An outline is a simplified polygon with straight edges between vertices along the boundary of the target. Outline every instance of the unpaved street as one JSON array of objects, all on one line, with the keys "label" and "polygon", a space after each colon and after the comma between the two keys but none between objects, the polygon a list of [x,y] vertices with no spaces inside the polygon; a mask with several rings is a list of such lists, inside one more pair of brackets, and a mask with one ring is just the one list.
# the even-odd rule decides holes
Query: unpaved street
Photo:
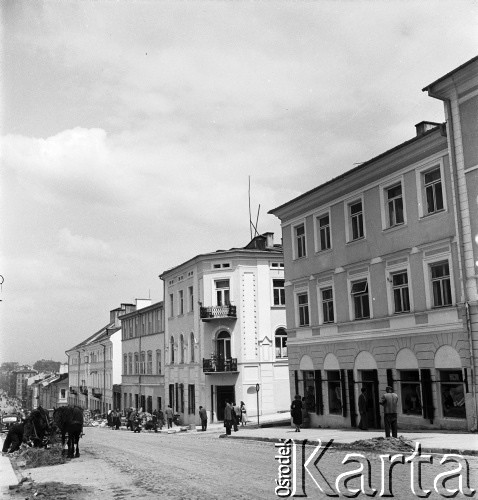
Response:
[{"label": "unpaved street", "polygon": [[[30,475],[35,482],[58,481],[67,484],[79,483],[88,488],[88,492],[70,498],[113,499],[222,499],[268,499],[277,498],[274,491],[278,470],[278,463],[274,458],[277,452],[273,443],[218,438],[218,433],[194,433],[162,434],[147,433],[135,434],[125,431],[114,431],[104,428],[86,428],[84,437],[80,442],[81,457],[62,465],[25,470],[22,475]],[[340,466],[347,452],[343,450],[329,450],[320,463],[320,471],[333,483],[339,473],[356,469],[357,465]],[[415,496],[410,492],[409,466],[398,464],[393,480],[393,498],[409,499]],[[422,481],[424,486],[433,489],[433,479],[437,473],[446,470],[438,465],[440,455],[433,466],[428,465],[423,468]],[[372,484],[379,489],[380,485],[380,458],[376,455],[368,454],[372,467]],[[310,498],[326,498],[308,477],[306,494]],[[470,477],[478,478],[476,457],[468,458],[470,467]],[[434,492],[429,498],[444,498]],[[471,486],[477,488],[476,479],[472,479]]]}]

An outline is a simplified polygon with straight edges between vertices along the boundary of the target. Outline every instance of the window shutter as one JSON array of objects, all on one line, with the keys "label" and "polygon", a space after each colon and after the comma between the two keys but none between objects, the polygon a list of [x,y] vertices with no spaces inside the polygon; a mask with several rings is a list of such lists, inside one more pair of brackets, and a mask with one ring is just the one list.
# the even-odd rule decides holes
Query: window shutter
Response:
[{"label": "window shutter", "polygon": [[342,395],[342,413],[343,417],[346,417],[347,415],[346,393],[346,383],[345,370],[343,369],[341,370],[340,371],[341,387]]},{"label": "window shutter", "polygon": [[468,370],[469,369],[465,368],[463,370],[463,377],[465,388],[465,392],[468,393],[469,393],[468,378]]},{"label": "window shutter", "polygon": [[296,369],[294,372],[295,388],[295,392],[294,396],[298,394],[299,394],[298,379],[298,372]]},{"label": "window shutter", "polygon": [[387,380],[387,385],[393,388],[394,390],[394,384],[393,373],[392,369],[388,369],[386,370]]},{"label": "window shutter", "polygon": [[321,371],[319,370],[315,370],[315,387],[316,409],[316,414],[319,415],[323,415],[323,403],[322,382]]},{"label": "window shutter", "polygon": [[422,400],[423,410],[423,416],[425,419],[429,419],[433,425],[434,411],[432,393],[432,386],[431,373],[430,369],[420,369],[421,377]]}]

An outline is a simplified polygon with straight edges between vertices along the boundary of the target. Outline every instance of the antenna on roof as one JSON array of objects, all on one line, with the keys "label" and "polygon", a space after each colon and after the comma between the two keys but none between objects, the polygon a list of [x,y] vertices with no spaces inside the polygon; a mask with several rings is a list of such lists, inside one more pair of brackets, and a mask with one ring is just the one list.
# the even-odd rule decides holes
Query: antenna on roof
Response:
[{"label": "antenna on roof", "polygon": [[[256,221],[255,226],[252,220],[251,211],[251,205],[250,184],[250,176],[248,176],[249,185],[248,188],[249,211],[249,218],[250,238],[251,240],[255,237],[259,235],[258,228],[257,230],[260,209],[260,205],[259,203],[256,219]],[[252,232],[254,228],[254,236]]]}]

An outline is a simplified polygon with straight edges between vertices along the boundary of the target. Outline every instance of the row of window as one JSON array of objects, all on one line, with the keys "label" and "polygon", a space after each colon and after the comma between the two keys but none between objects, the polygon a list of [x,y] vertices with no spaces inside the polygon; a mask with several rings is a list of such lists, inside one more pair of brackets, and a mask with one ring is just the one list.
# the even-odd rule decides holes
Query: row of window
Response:
[{"label": "row of window", "polygon": [[[298,393],[302,393],[306,409],[310,412],[321,414],[341,415],[346,416],[347,405],[345,401],[346,389],[348,385],[349,399],[352,385],[345,375],[345,370],[327,370],[323,371],[307,371],[301,372],[296,383]],[[398,387],[394,388],[399,397],[399,407],[402,415],[415,415],[430,419],[430,403],[425,404],[425,400],[432,401],[432,379],[424,376],[423,372],[428,370],[422,370],[422,376],[419,370],[398,370]],[[442,417],[466,419],[465,400],[465,392],[466,388],[461,370],[437,370],[436,379],[437,400]],[[371,417],[378,411],[378,385],[369,382],[363,382],[362,387],[367,387],[367,411],[372,413]],[[353,412],[358,413],[354,407]]]},{"label": "row of window", "polygon": [[123,340],[152,334],[164,331],[164,327],[163,308],[122,320],[122,334]]},{"label": "row of window", "polygon": [[[153,350],[147,350],[149,351],[145,351],[123,354],[123,375],[133,375],[140,374],[153,375]],[[155,350],[155,369],[154,374],[159,375],[162,373],[162,365],[161,350]]]},{"label": "row of window", "polygon": [[[428,169],[419,170],[417,173],[419,213],[421,217],[431,215],[446,210],[446,201],[443,182],[443,169],[441,165],[436,165]],[[380,195],[382,202],[381,220],[383,230],[407,224],[404,197],[404,187],[403,178],[394,182],[380,187]],[[346,241],[350,242],[366,238],[366,231],[364,215],[363,196],[345,203],[346,233]],[[331,219],[329,211],[315,217],[315,248],[316,252],[332,249]],[[298,259],[307,257],[307,239],[305,223],[301,223],[293,226],[293,258]]]},{"label": "row of window", "polygon": [[[180,316],[181,315],[194,311],[194,294],[193,287],[191,286],[187,288],[187,297],[184,296],[184,290],[179,290],[177,293],[177,312],[175,309],[175,297],[173,293],[169,294],[170,308],[170,317],[174,316],[175,312]],[[228,306],[231,304],[230,285],[230,280],[227,279],[214,280],[214,288],[215,306]],[[284,279],[273,279],[272,284],[273,306],[285,306],[285,300]]]},{"label": "row of window", "polygon": [[[454,300],[449,258],[426,263],[426,274],[428,281],[426,291],[427,307],[431,309],[451,306]],[[395,315],[413,312],[411,282],[408,268],[387,271],[387,289],[390,315]],[[349,315],[351,321],[372,318],[372,312],[370,290],[370,279],[368,275],[354,279],[349,278]],[[334,289],[332,281],[318,285],[319,319],[319,324],[336,323],[336,306],[334,298]],[[310,326],[309,299],[309,294],[307,290],[295,292],[296,308],[296,323],[298,327]]]}]

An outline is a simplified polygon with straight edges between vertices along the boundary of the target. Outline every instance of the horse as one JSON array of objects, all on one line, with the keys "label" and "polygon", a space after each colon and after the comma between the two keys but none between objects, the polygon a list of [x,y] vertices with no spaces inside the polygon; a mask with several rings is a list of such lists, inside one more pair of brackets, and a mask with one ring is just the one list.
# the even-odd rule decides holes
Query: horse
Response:
[{"label": "horse", "polygon": [[48,441],[48,436],[51,430],[50,424],[47,412],[41,407],[41,406],[31,412],[29,416],[22,422],[16,424],[11,427],[8,432],[3,445],[2,452],[9,452],[11,453],[18,450],[22,442],[31,444],[35,447],[41,447],[46,445]]},{"label": "horse", "polygon": [[[62,453],[64,456],[66,449],[65,451],[66,434],[68,434],[67,446],[68,450],[67,458],[80,457],[79,448],[79,440],[82,434],[83,428],[83,409],[77,406],[63,406],[55,409],[53,415],[54,422],[61,432],[63,449]],[[75,445],[76,447],[76,454],[75,451]]]}]

